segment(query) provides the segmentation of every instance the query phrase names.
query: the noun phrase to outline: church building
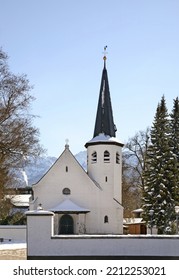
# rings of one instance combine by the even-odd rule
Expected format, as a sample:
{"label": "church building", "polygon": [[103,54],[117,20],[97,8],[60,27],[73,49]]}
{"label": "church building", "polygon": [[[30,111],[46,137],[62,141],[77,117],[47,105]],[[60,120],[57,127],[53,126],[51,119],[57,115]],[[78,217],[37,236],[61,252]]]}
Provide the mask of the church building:
{"label": "church building", "polygon": [[114,123],[106,65],[106,56],[104,56],[104,67],[102,73],[101,83],[95,124],[93,138],[85,144],[87,151],[87,172],[82,168],[70,150],[68,143],[66,143],[65,148],[63,152],[52,166],[46,173],[33,187],[34,198],[30,203],[30,210],[37,210],[42,208],[54,212],[54,235],[67,234],[123,234],[123,217],[122,194],[122,150],[123,144],[118,141],[116,137],[116,127]]}

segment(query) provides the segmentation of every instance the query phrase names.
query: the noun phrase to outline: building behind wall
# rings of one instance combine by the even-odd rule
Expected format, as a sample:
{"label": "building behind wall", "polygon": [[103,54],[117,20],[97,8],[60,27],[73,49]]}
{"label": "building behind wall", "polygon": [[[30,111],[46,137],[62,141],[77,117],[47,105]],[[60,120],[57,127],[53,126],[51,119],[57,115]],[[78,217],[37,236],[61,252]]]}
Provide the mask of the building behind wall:
{"label": "building behind wall", "polygon": [[54,164],[42,178],[33,186],[34,200],[31,202],[30,209],[35,210],[40,206],[45,210],[49,210],[55,213],[55,234],[122,234],[123,232],[123,219],[122,194],[122,187],[121,183],[122,173],[122,150],[123,144],[118,141],[116,137],[116,127],[114,123],[113,116],[106,65],[106,56],[104,56],[104,67],[102,73],[101,84],[94,131],[93,138],[85,144],[87,151],[87,172],[81,167],[71,152],[67,142],[63,152]]}

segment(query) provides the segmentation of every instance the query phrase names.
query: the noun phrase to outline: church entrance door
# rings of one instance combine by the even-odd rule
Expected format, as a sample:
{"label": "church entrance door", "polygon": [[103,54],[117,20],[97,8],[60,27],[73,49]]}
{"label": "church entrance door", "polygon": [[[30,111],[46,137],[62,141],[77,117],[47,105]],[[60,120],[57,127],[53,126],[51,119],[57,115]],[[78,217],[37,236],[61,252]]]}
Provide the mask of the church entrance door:
{"label": "church entrance door", "polygon": [[63,215],[60,219],[59,226],[59,234],[73,234],[74,232],[74,227],[73,218],[69,215],[65,214],[67,215]]}

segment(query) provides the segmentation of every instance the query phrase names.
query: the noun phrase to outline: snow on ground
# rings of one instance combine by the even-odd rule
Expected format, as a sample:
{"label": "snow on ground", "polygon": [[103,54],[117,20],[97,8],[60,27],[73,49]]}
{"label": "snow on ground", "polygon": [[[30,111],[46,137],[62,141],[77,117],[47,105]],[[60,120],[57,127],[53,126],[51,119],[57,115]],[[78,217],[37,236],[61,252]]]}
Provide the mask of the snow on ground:
{"label": "snow on ground", "polygon": [[0,250],[12,250],[19,249],[23,249],[27,248],[27,244],[24,242],[13,242],[15,243],[11,242],[4,242],[0,243]]}

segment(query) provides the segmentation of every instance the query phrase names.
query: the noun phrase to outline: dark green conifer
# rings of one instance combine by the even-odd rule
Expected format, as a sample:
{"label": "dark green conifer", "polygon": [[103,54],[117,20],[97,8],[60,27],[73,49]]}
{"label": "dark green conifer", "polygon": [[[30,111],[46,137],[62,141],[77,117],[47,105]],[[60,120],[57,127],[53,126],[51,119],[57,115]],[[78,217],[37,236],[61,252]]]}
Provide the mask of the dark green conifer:
{"label": "dark green conifer", "polygon": [[176,157],[177,161],[177,165],[178,169],[177,176],[176,181],[177,179],[177,184],[175,200],[175,204],[178,205],[179,205],[179,101],[178,97],[175,99],[174,100],[173,109],[170,115],[171,119],[170,120],[171,131],[170,142],[171,149]]}
{"label": "dark green conifer", "polygon": [[[177,162],[170,145],[170,125],[169,116],[167,111],[166,104],[164,96],[163,96],[157,108],[156,113],[151,131],[151,144],[147,152],[146,169],[144,173],[144,178],[145,184],[143,196],[143,201],[144,217],[146,221],[150,224],[151,223],[158,228],[158,233],[166,233],[175,217],[174,209],[175,201],[174,199],[176,191],[176,180],[177,166]],[[150,211],[151,209],[154,210],[152,218],[151,220]]]}

